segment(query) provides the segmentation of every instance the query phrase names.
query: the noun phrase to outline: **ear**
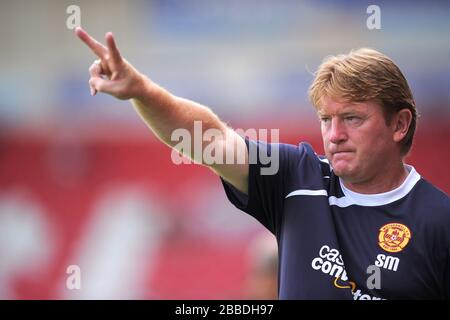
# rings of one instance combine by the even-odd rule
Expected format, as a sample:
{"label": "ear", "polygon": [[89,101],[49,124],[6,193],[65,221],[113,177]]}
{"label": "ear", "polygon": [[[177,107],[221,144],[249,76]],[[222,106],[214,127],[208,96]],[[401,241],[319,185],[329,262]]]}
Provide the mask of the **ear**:
{"label": "ear", "polygon": [[406,109],[401,109],[394,118],[393,124],[393,140],[396,142],[400,142],[406,135],[408,131],[411,124],[412,118],[412,114],[410,110],[405,108]]}

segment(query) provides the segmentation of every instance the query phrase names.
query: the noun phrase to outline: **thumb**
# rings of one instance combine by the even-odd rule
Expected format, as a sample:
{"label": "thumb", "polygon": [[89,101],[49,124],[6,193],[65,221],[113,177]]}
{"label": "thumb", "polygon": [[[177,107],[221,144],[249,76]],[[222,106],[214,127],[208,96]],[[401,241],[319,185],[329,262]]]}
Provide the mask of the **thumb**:
{"label": "thumb", "polygon": [[95,96],[96,92],[101,92],[109,94],[114,95],[115,91],[115,85],[114,81],[109,80],[101,78],[102,77],[91,77],[89,81],[89,85],[91,88],[91,94]]}

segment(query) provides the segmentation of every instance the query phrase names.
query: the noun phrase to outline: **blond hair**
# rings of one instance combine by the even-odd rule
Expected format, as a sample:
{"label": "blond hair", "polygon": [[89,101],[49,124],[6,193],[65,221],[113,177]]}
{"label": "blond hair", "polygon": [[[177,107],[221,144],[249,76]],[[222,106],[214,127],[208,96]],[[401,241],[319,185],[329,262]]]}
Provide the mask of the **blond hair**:
{"label": "blond hair", "polygon": [[416,125],[417,113],[414,99],[408,84],[403,74],[393,61],[385,55],[375,50],[367,48],[361,48],[347,54],[327,57],[319,67],[308,92],[311,103],[317,108],[321,107],[322,100],[325,96],[350,102],[359,102],[374,101],[380,104],[383,110],[386,124],[389,125],[393,115],[405,108],[410,110],[412,114],[412,120],[408,131],[402,142],[402,155],[406,155],[411,148]]}

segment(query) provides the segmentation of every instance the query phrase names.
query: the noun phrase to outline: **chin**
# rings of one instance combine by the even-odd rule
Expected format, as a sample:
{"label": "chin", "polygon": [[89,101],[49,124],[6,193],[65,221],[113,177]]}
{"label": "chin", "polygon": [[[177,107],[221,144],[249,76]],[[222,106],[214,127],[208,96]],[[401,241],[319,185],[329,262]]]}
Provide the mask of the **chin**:
{"label": "chin", "polygon": [[348,180],[346,179],[351,180],[351,177],[354,176],[353,170],[349,169],[351,168],[340,166],[336,166],[338,167],[333,167],[333,170],[335,174],[336,175],[343,179]]}
{"label": "chin", "polygon": [[336,176],[339,176],[337,177],[343,178],[347,176],[346,172],[341,170],[335,170],[333,169],[334,172]]}

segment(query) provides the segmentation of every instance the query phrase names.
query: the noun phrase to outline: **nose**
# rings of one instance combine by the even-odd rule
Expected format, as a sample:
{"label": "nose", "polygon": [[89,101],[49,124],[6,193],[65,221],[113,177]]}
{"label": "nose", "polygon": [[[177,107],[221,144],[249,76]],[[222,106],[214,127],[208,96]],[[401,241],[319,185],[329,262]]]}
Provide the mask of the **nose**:
{"label": "nose", "polygon": [[342,120],[336,117],[331,119],[331,124],[329,128],[329,140],[331,143],[338,144],[343,142],[347,140],[347,134],[346,130],[345,125]]}

